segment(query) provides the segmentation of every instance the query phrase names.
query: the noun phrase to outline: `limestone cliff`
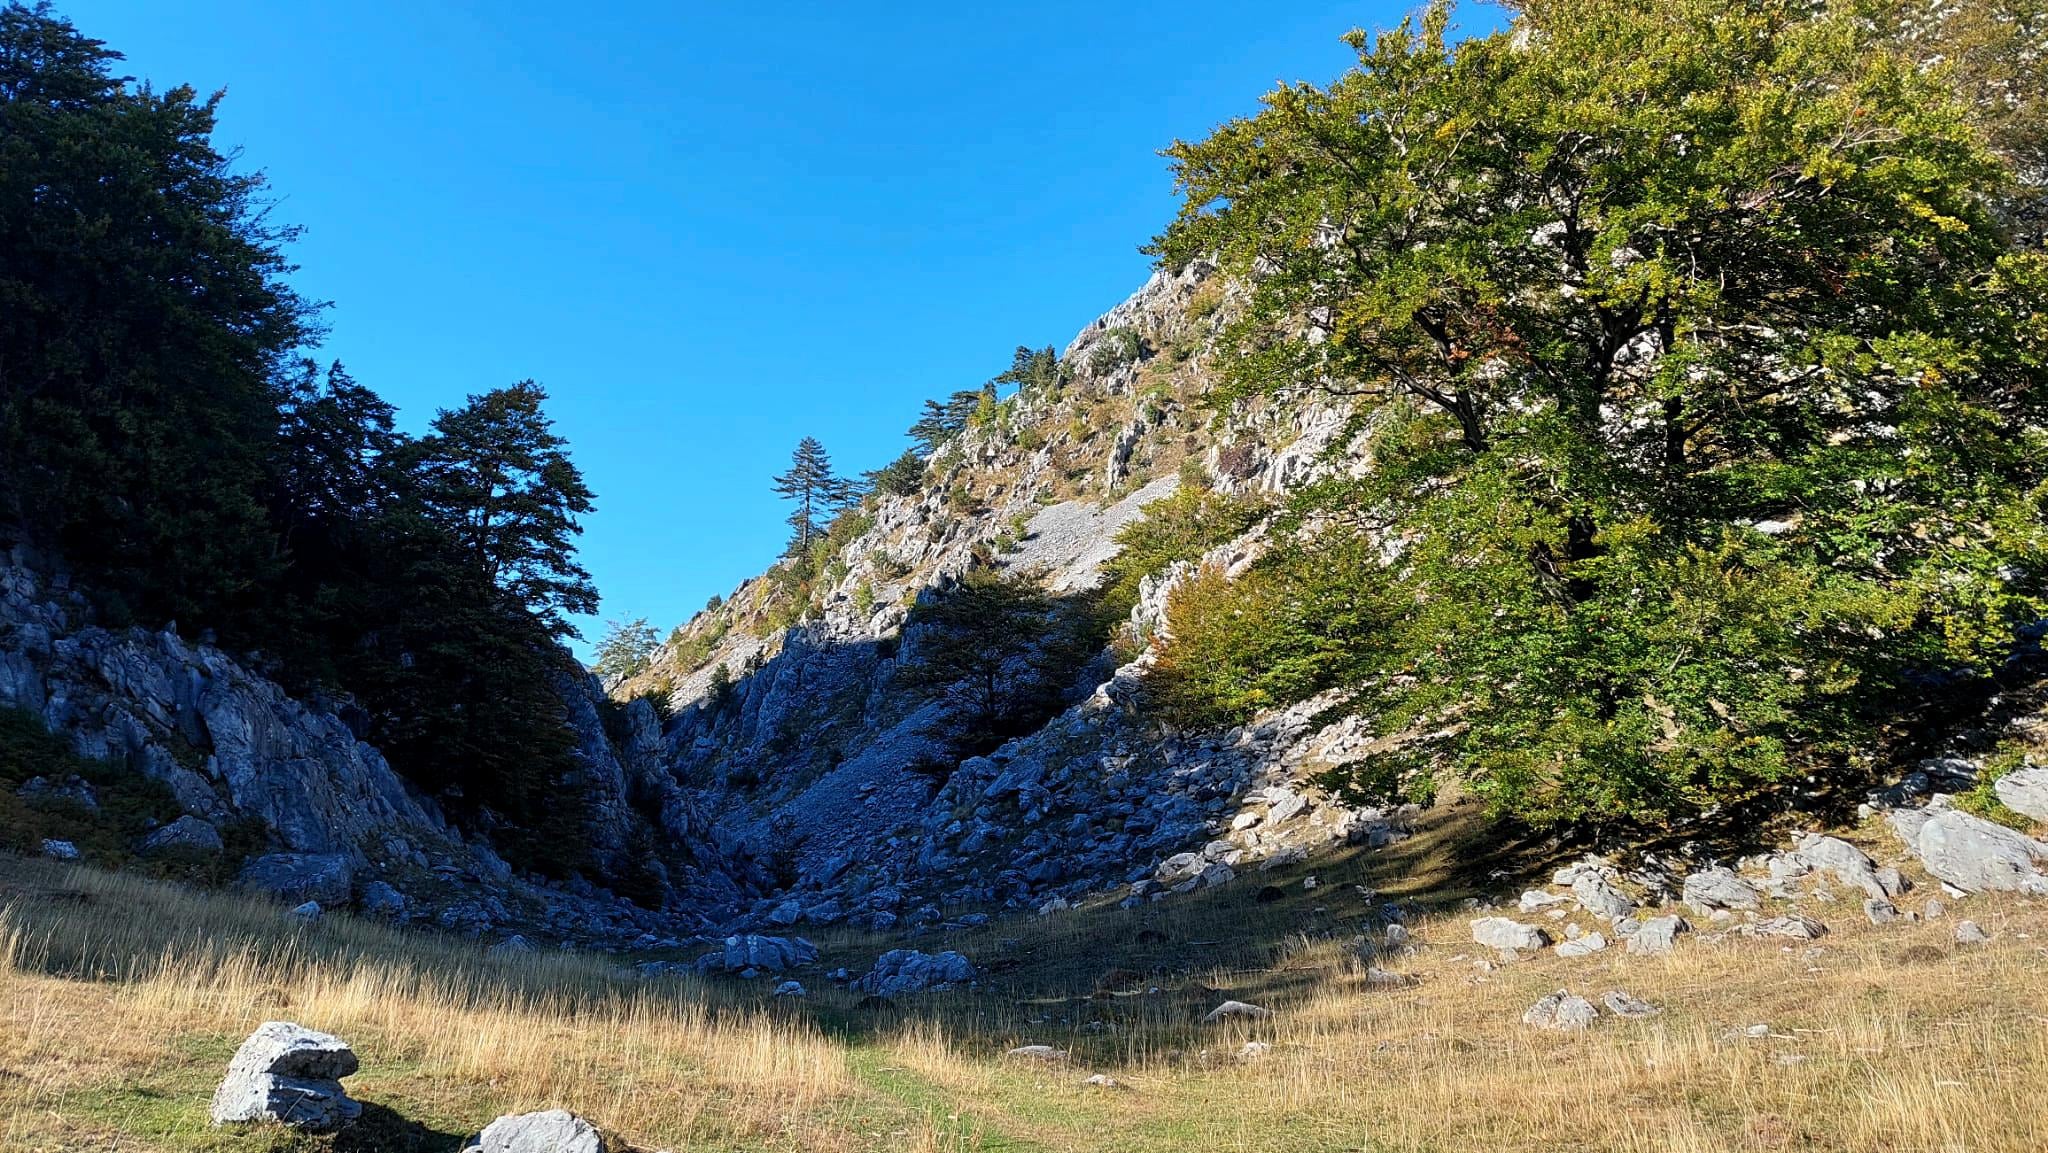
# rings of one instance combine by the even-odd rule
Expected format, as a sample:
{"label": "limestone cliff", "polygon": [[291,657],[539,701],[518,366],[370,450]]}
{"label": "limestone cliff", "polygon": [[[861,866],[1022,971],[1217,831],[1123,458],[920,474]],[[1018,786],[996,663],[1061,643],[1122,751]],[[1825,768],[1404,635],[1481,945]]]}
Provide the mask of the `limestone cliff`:
{"label": "limestone cliff", "polygon": [[[946,710],[898,681],[921,642],[908,608],[955,579],[978,554],[1039,581],[1054,596],[1083,596],[1098,586],[1122,530],[1194,473],[1222,491],[1279,495],[1331,469],[1347,468],[1348,409],[1313,397],[1211,405],[1218,382],[1211,346],[1232,307],[1228,286],[1202,266],[1158,275],[1067,345],[1058,389],[1027,390],[928,459],[924,485],[911,495],[877,495],[804,604],[791,609],[771,570],[680,628],[645,673],[612,689],[621,700],[658,694],[674,713],[664,733],[664,762],[706,823],[719,863],[750,900],[714,910],[734,924],[850,921],[884,927],[975,908],[1030,907],[1129,886],[1133,901],[1223,879],[1265,860],[1292,860],[1322,844],[1397,837],[1397,814],[1345,807],[1306,782],[1365,742],[1353,724],[1321,725],[1316,701],[1223,734],[1166,732],[1138,707],[1166,590],[1189,566],[1149,578],[1119,646],[1074,666],[1068,705],[1040,730],[965,761],[948,738]],[[1226,567],[1242,567],[1260,550],[1261,527],[1211,554]],[[1141,654],[1120,667],[1113,651]]]}

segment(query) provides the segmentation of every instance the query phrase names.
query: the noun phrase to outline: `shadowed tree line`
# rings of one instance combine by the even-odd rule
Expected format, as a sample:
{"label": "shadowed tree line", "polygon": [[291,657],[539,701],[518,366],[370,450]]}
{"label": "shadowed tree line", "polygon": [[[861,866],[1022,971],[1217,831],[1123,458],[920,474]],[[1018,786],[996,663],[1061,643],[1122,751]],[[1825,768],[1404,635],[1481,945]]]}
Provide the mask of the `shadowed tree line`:
{"label": "shadowed tree line", "polygon": [[[573,801],[559,785],[571,766],[561,704],[547,688],[571,614],[594,611],[598,597],[573,548],[593,498],[544,412],[545,392],[531,380],[473,396],[414,438],[394,431],[392,407],[340,366],[306,358],[321,336],[320,309],[286,284],[293,231],[272,218],[262,175],[241,170],[212,141],[220,95],[140,84],[119,74],[120,56],[40,5],[0,7],[0,528],[59,557],[84,577],[103,624],[202,624],[299,692],[336,691],[354,703],[343,712],[406,773],[462,819],[561,820]],[[532,863],[572,866],[571,837]]]}

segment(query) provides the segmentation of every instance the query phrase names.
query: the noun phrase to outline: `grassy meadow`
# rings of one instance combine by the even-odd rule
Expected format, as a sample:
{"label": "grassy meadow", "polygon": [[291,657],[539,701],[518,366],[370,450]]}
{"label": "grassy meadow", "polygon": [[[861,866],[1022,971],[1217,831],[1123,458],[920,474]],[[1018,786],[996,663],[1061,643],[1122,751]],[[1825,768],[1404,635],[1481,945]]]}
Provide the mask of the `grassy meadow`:
{"label": "grassy meadow", "polygon": [[[1671,958],[1543,956],[1485,970],[1458,909],[1412,919],[1415,951],[1369,957],[1356,943],[1372,901],[1358,886],[1457,895],[1475,873],[1449,832],[1312,869],[1264,875],[1129,914],[1099,907],[996,923],[921,946],[965,950],[987,974],[982,988],[872,1005],[822,979],[823,968],[864,965],[891,940],[832,935],[803,1003],[771,999],[772,982],[639,981],[616,958],[548,952],[494,958],[474,944],[336,917],[302,927],[265,903],[123,875],[6,857],[0,869],[0,1150],[449,1153],[499,1112],[570,1107],[641,1150],[1379,1151],[1468,1149],[2014,1151],[2047,1147],[2048,911],[2040,902],[1971,897],[1938,922],[1869,926],[1855,900],[1805,904],[1833,929],[1818,942],[1686,939]],[[346,1085],[367,1107],[362,1123],[336,1136],[209,1128],[207,1100],[237,1043],[259,1022],[276,1017],[331,1031],[352,1042],[364,1066]],[[1665,1010],[1644,1021],[1604,1017],[1586,1034],[1542,1033],[1519,1022],[1531,1001],[1562,986],[1593,998],[1621,988]],[[1199,1017],[1227,997],[1273,1007],[1272,1019],[1203,1025]],[[1956,919],[1972,917],[1995,938],[1983,947],[1951,943]],[[1004,1058],[1023,1043],[1070,1051],[1056,1063]],[[1239,1059],[1251,1040],[1271,1045],[1261,1058]],[[1095,1072],[1115,1078],[1113,1089],[1083,1084]]]}

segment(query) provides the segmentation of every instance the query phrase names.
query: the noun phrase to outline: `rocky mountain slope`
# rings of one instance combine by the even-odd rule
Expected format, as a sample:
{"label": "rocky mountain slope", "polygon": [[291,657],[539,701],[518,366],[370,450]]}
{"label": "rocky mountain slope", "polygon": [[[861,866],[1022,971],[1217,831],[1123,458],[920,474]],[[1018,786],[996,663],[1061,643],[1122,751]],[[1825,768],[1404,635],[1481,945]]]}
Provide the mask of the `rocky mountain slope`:
{"label": "rocky mountain slope", "polygon": [[[1273,713],[1228,733],[1167,732],[1140,705],[1167,588],[1194,567],[1186,562],[1146,579],[1129,620],[1102,652],[1073,666],[1067,704],[1039,729],[975,758],[952,752],[946,710],[899,676],[923,641],[909,611],[919,598],[944,589],[979,557],[1036,580],[1054,597],[1081,600],[1100,590],[1120,532],[1187,482],[1270,501],[1334,468],[1345,468],[1349,410],[1318,397],[1239,403],[1217,412],[1208,402],[1219,382],[1210,345],[1231,309],[1228,287],[1199,263],[1177,275],[1163,272],[1075,337],[1063,352],[1057,389],[1026,389],[928,458],[924,484],[912,495],[875,494],[804,603],[792,606],[771,570],[677,630],[644,673],[611,688],[618,699],[659,698],[671,713],[662,753],[723,866],[752,899],[724,911],[738,923],[932,923],[955,909],[1041,908],[1128,886],[1134,902],[1219,882],[1269,861],[1294,861],[1324,845],[1397,839],[1403,814],[1343,805],[1310,782],[1372,739],[1352,721],[1321,723],[1321,700]],[[1264,530],[1259,525],[1204,558],[1234,572],[1258,555]]]}
{"label": "rocky mountain slope", "polygon": [[[1263,521],[1206,553],[1143,577],[1128,619],[1059,672],[1067,688],[1042,724],[977,756],[960,752],[959,716],[904,674],[932,639],[911,612],[983,561],[1036,582],[1062,606],[1097,606],[1123,531],[1189,483],[1266,508],[1321,476],[1358,467],[1351,410],[1316,393],[1213,404],[1220,382],[1211,345],[1232,308],[1231,289],[1202,265],[1157,276],[1069,343],[1056,386],[1024,389],[929,456],[915,492],[877,493],[834,528],[826,561],[807,584],[773,568],[676,630],[642,674],[606,688],[564,659],[554,686],[574,730],[585,815],[540,832],[587,845],[594,873],[565,882],[515,874],[492,848],[493,829],[458,830],[349,728],[346,705],[298,701],[223,651],[164,632],[96,628],[80,595],[17,550],[0,569],[0,704],[34,713],[88,756],[120,762],[168,789],[183,820],[151,839],[191,838],[214,852],[224,828],[255,834],[241,879],[290,899],[346,904],[474,935],[518,934],[613,948],[827,924],[900,931],[1100,898],[1130,906],[1171,899],[1342,846],[1386,846],[1403,838],[1415,812],[1349,805],[1319,782],[1384,737],[1325,697],[1274,710],[1228,732],[1176,732],[1147,708],[1146,686],[1168,591],[1202,564],[1237,574],[1264,549]],[[1887,799],[1913,852],[1925,818],[1968,790],[1993,741],[1977,732],[1973,745]],[[2033,851],[2001,842],[1986,851],[2018,856],[2024,883]],[[2002,789],[2027,796],[2024,774]]]}

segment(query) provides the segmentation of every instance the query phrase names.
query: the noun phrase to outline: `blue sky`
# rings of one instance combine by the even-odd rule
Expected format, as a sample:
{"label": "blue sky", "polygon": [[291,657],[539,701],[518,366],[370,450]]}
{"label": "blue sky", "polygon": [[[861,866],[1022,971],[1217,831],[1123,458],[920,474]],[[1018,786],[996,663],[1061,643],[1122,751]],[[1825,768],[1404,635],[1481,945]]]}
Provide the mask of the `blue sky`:
{"label": "blue sky", "polygon": [[897,454],[922,398],[977,384],[1005,366],[1016,344],[1058,344],[1137,287],[1149,271],[1138,248],[1170,218],[1175,204],[1161,146],[1247,111],[1277,80],[1330,80],[1351,62],[1341,32],[1395,23],[1408,4],[1307,2],[793,3],[262,2],[245,0],[58,0],[59,12],[128,56],[127,71],[148,81],[228,89],[218,137],[272,177],[282,219],[305,226],[295,283],[306,296],[334,302],[325,349],[395,404],[409,430],[471,393],[532,376],[551,390],[553,415],[599,498],[581,544],[611,620],[645,616],[664,631],[769,562],[782,544],[783,512],[767,484],[801,435],[818,435],[845,472],[877,467]]}

